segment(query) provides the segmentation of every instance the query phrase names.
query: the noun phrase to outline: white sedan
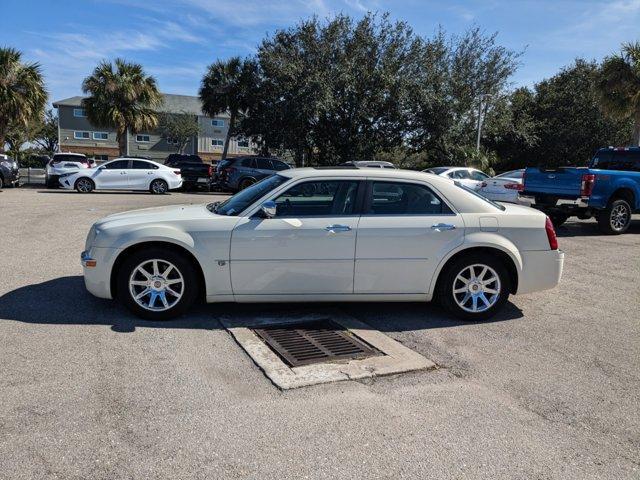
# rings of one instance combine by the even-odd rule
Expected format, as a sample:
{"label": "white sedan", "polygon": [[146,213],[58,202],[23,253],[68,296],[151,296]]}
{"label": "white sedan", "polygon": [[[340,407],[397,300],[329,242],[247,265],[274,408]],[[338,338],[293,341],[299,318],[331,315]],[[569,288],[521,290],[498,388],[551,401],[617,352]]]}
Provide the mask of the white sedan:
{"label": "white sedan", "polygon": [[86,288],[99,298],[116,298],[136,314],[147,319],[168,319],[183,313],[197,299],[213,302],[429,301],[436,297],[450,312],[466,320],[486,319],[496,313],[512,295],[554,288],[561,278],[564,255],[559,249],[552,224],[544,214],[528,207],[496,204],[465,187],[438,176],[412,171],[385,169],[306,169],[284,170],[257,183],[221,203],[160,207],[111,215],[95,223],[90,230],[82,257]]}
{"label": "white sedan", "polygon": [[476,190],[480,188],[481,184],[489,178],[489,176],[483,172],[477,169],[465,167],[434,167],[424,170],[424,172],[442,176],[458,182],[468,187]]}
{"label": "white sedan", "polygon": [[478,193],[494,201],[501,201],[513,203],[522,203],[519,198],[519,192],[524,190],[523,181],[524,169],[509,171],[486,180],[481,184]]}
{"label": "white sedan", "polygon": [[119,158],[95,167],[71,173],[63,174],[59,177],[59,183],[62,188],[70,190],[74,189],[81,193],[88,193],[94,190],[136,190],[149,191],[154,194],[164,194],[170,190],[180,188],[182,184],[182,177],[179,169],[169,167],[152,161],[133,158]]}

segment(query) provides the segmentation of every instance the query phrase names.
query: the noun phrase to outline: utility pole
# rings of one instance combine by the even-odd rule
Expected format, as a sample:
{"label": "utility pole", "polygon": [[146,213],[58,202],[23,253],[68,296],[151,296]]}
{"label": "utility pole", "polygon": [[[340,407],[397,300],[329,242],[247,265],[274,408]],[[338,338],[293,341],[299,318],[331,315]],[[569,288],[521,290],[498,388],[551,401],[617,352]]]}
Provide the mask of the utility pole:
{"label": "utility pole", "polygon": [[483,99],[488,98],[486,97],[491,97],[491,94],[481,94],[479,97],[478,112],[477,129],[477,133],[476,150],[479,151],[480,149],[480,144],[481,134],[483,123]]}

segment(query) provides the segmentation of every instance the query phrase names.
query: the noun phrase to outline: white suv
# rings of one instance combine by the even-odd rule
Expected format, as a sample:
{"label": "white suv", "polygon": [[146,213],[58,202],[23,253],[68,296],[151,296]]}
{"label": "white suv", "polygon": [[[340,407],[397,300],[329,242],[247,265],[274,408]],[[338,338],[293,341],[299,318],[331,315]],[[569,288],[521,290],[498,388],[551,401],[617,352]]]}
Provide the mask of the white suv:
{"label": "white suv", "polygon": [[86,155],[75,153],[56,153],[48,163],[45,170],[45,183],[47,188],[58,188],[59,184],[58,180],[61,175],[71,173],[77,172],[83,169],[90,168],[93,162],[94,161],[87,159]]}

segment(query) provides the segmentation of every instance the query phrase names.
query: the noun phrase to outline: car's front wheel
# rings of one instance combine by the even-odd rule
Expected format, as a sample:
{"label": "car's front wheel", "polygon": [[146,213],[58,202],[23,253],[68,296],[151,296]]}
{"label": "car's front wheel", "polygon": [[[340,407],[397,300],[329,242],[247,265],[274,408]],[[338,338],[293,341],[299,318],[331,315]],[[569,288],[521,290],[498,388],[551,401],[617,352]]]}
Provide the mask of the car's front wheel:
{"label": "car's front wheel", "polygon": [[193,303],[197,295],[198,289],[198,282],[195,270],[190,261],[182,254],[157,248],[152,248],[135,252],[124,261],[118,273],[117,280],[117,297],[126,307],[139,317],[151,320],[165,320],[174,318],[186,312]]}
{"label": "car's front wheel", "polygon": [[511,284],[507,269],[500,259],[490,254],[479,254],[475,253],[462,256],[446,267],[439,282],[438,297],[444,307],[455,316],[464,320],[473,321],[488,319],[497,313],[507,301],[511,288]]}
{"label": "car's front wheel", "polygon": [[80,193],[89,193],[93,191],[95,187],[95,186],[92,180],[88,178],[81,178],[76,181],[75,186],[76,191]]}

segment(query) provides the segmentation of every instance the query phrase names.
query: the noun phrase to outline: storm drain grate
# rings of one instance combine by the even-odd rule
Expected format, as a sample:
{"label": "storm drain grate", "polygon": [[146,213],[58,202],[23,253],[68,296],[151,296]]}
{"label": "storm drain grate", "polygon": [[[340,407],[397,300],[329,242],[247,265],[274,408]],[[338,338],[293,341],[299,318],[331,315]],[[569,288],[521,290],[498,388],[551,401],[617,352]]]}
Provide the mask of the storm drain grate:
{"label": "storm drain grate", "polygon": [[308,322],[292,324],[267,326],[253,329],[256,334],[274,351],[292,367],[346,359],[359,359],[383,354],[380,351],[361,341],[339,325],[329,320],[318,320]]}

